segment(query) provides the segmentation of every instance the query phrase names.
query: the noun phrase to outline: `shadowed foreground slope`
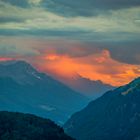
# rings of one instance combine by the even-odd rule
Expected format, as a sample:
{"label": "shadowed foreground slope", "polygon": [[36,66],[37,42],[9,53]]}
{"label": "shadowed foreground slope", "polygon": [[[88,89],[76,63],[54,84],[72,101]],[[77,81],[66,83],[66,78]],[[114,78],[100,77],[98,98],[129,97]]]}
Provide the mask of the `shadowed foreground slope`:
{"label": "shadowed foreground slope", "polygon": [[0,111],[0,140],[74,140],[68,136],[64,133],[63,129],[58,126],[51,121],[47,119],[45,119],[28,114],[16,113],[6,112],[2,111],[1,113]]}
{"label": "shadowed foreground slope", "polygon": [[73,115],[67,122],[64,127],[68,134],[74,137],[78,140],[140,140],[140,78],[138,78],[126,85],[118,88],[112,91],[110,91],[105,94],[101,97],[96,100],[91,102],[88,106],[81,111]]}

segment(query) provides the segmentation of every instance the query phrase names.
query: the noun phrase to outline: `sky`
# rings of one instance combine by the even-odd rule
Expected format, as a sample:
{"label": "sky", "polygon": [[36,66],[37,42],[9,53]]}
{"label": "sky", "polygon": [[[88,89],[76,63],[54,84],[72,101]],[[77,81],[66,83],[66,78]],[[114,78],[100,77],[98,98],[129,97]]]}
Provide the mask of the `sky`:
{"label": "sky", "polygon": [[91,80],[100,80],[108,84],[115,86],[119,86],[127,83],[140,75],[140,0],[69,0],[71,1],[63,0],[0,0],[0,61],[19,59],[25,60],[34,65],[37,69],[55,77],[59,76],[66,77],[73,77],[77,74]]}

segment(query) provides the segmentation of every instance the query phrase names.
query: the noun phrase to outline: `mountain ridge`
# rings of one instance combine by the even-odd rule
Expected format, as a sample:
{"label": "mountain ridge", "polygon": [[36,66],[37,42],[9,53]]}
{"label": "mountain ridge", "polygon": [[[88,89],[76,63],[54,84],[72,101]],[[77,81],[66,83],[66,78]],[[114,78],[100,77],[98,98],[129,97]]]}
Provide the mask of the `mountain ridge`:
{"label": "mountain ridge", "polygon": [[[5,62],[0,63],[0,84],[1,82],[0,88],[2,89],[0,92],[0,110],[6,109],[9,111],[22,111],[26,113],[31,113],[36,114],[43,117],[48,117],[57,122],[58,123],[66,121],[69,116],[73,113],[79,110],[83,107],[88,103],[89,99],[85,97],[79,93],[74,91],[60,82],[43,73],[38,72],[37,70],[28,63],[24,61],[7,61],[4,63]],[[14,88],[10,86],[15,86],[16,88],[12,89]],[[73,104],[70,103],[73,102]],[[7,85],[8,82],[8,87]]]}
{"label": "mountain ridge", "polygon": [[101,80],[91,80],[87,78],[83,77],[77,73],[74,73],[76,74],[72,74],[74,75],[70,77],[63,76],[52,74],[53,77],[61,82],[65,84],[75,91],[76,91],[91,99],[91,100],[96,99],[101,96],[104,95],[102,94],[108,91],[108,90],[112,90],[116,88],[116,87],[102,82]]}

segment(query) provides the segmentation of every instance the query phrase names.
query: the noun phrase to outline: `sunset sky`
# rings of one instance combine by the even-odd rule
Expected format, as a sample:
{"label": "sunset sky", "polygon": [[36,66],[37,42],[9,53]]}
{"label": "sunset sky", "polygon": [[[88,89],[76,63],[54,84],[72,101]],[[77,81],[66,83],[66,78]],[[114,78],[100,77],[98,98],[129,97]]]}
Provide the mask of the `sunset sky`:
{"label": "sunset sky", "polygon": [[93,80],[100,80],[114,86],[119,86],[127,83],[140,75],[140,0],[0,0],[0,61],[16,59],[22,59],[28,61],[41,71],[46,72],[46,73],[55,77],[59,76],[66,77],[74,77],[76,73],[83,77]]}

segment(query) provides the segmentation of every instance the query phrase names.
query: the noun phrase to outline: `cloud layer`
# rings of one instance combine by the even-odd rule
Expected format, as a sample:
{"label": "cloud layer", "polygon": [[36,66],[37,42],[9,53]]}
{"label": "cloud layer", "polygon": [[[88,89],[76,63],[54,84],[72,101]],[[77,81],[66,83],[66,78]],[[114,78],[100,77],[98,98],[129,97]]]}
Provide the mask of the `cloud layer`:
{"label": "cloud layer", "polygon": [[[49,38],[63,38],[75,40],[88,41],[116,41],[139,40],[140,30],[140,10],[139,1],[135,0],[129,2],[124,0],[122,1],[107,0],[103,1],[95,1],[89,0],[89,2],[84,0],[79,2],[80,1],[67,1],[61,0],[57,1],[53,0],[54,1],[36,0],[35,1],[29,0],[23,0],[19,1],[15,0],[4,0],[0,2],[0,8],[1,6],[0,15],[0,35],[3,36],[11,35],[18,36],[22,36],[26,35],[31,36],[39,36]],[[66,9],[71,7],[70,11],[76,13],[79,7],[83,10],[87,10],[92,9],[94,14],[95,7],[98,9],[99,13],[94,15],[89,16],[83,13],[79,14],[75,14],[75,16],[65,16],[69,13]],[[64,14],[61,15],[59,11],[52,11],[60,8]],[[108,9],[105,13],[104,9]],[[51,2],[52,6],[49,6]]]}
{"label": "cloud layer", "polygon": [[27,60],[33,64],[39,69],[51,74],[70,75],[77,73],[84,77],[96,80],[100,79],[106,83],[110,83],[114,85],[120,85],[128,82],[140,74],[140,51],[139,47],[140,43],[140,0],[76,0],[78,1],[72,0],[70,1],[66,0],[0,0],[0,60],[21,59]]}
{"label": "cloud layer", "polygon": [[[115,86],[126,84],[134,78],[140,75],[140,66],[138,60],[140,52],[137,45],[134,50],[130,47],[123,49],[122,44],[116,46],[112,46],[112,44],[92,43],[86,43],[74,41],[62,40],[51,40],[30,38],[12,37],[6,37],[8,39],[0,38],[0,42],[6,46],[0,44],[0,52],[1,60],[4,60],[5,58],[12,59],[10,58],[17,59],[22,59],[27,61],[31,63],[35,66],[40,70],[45,72],[57,78],[58,76],[65,77],[73,77],[76,73],[83,77],[88,78],[92,80],[101,80],[105,83],[111,84]],[[13,44],[13,46],[10,45]]]}

